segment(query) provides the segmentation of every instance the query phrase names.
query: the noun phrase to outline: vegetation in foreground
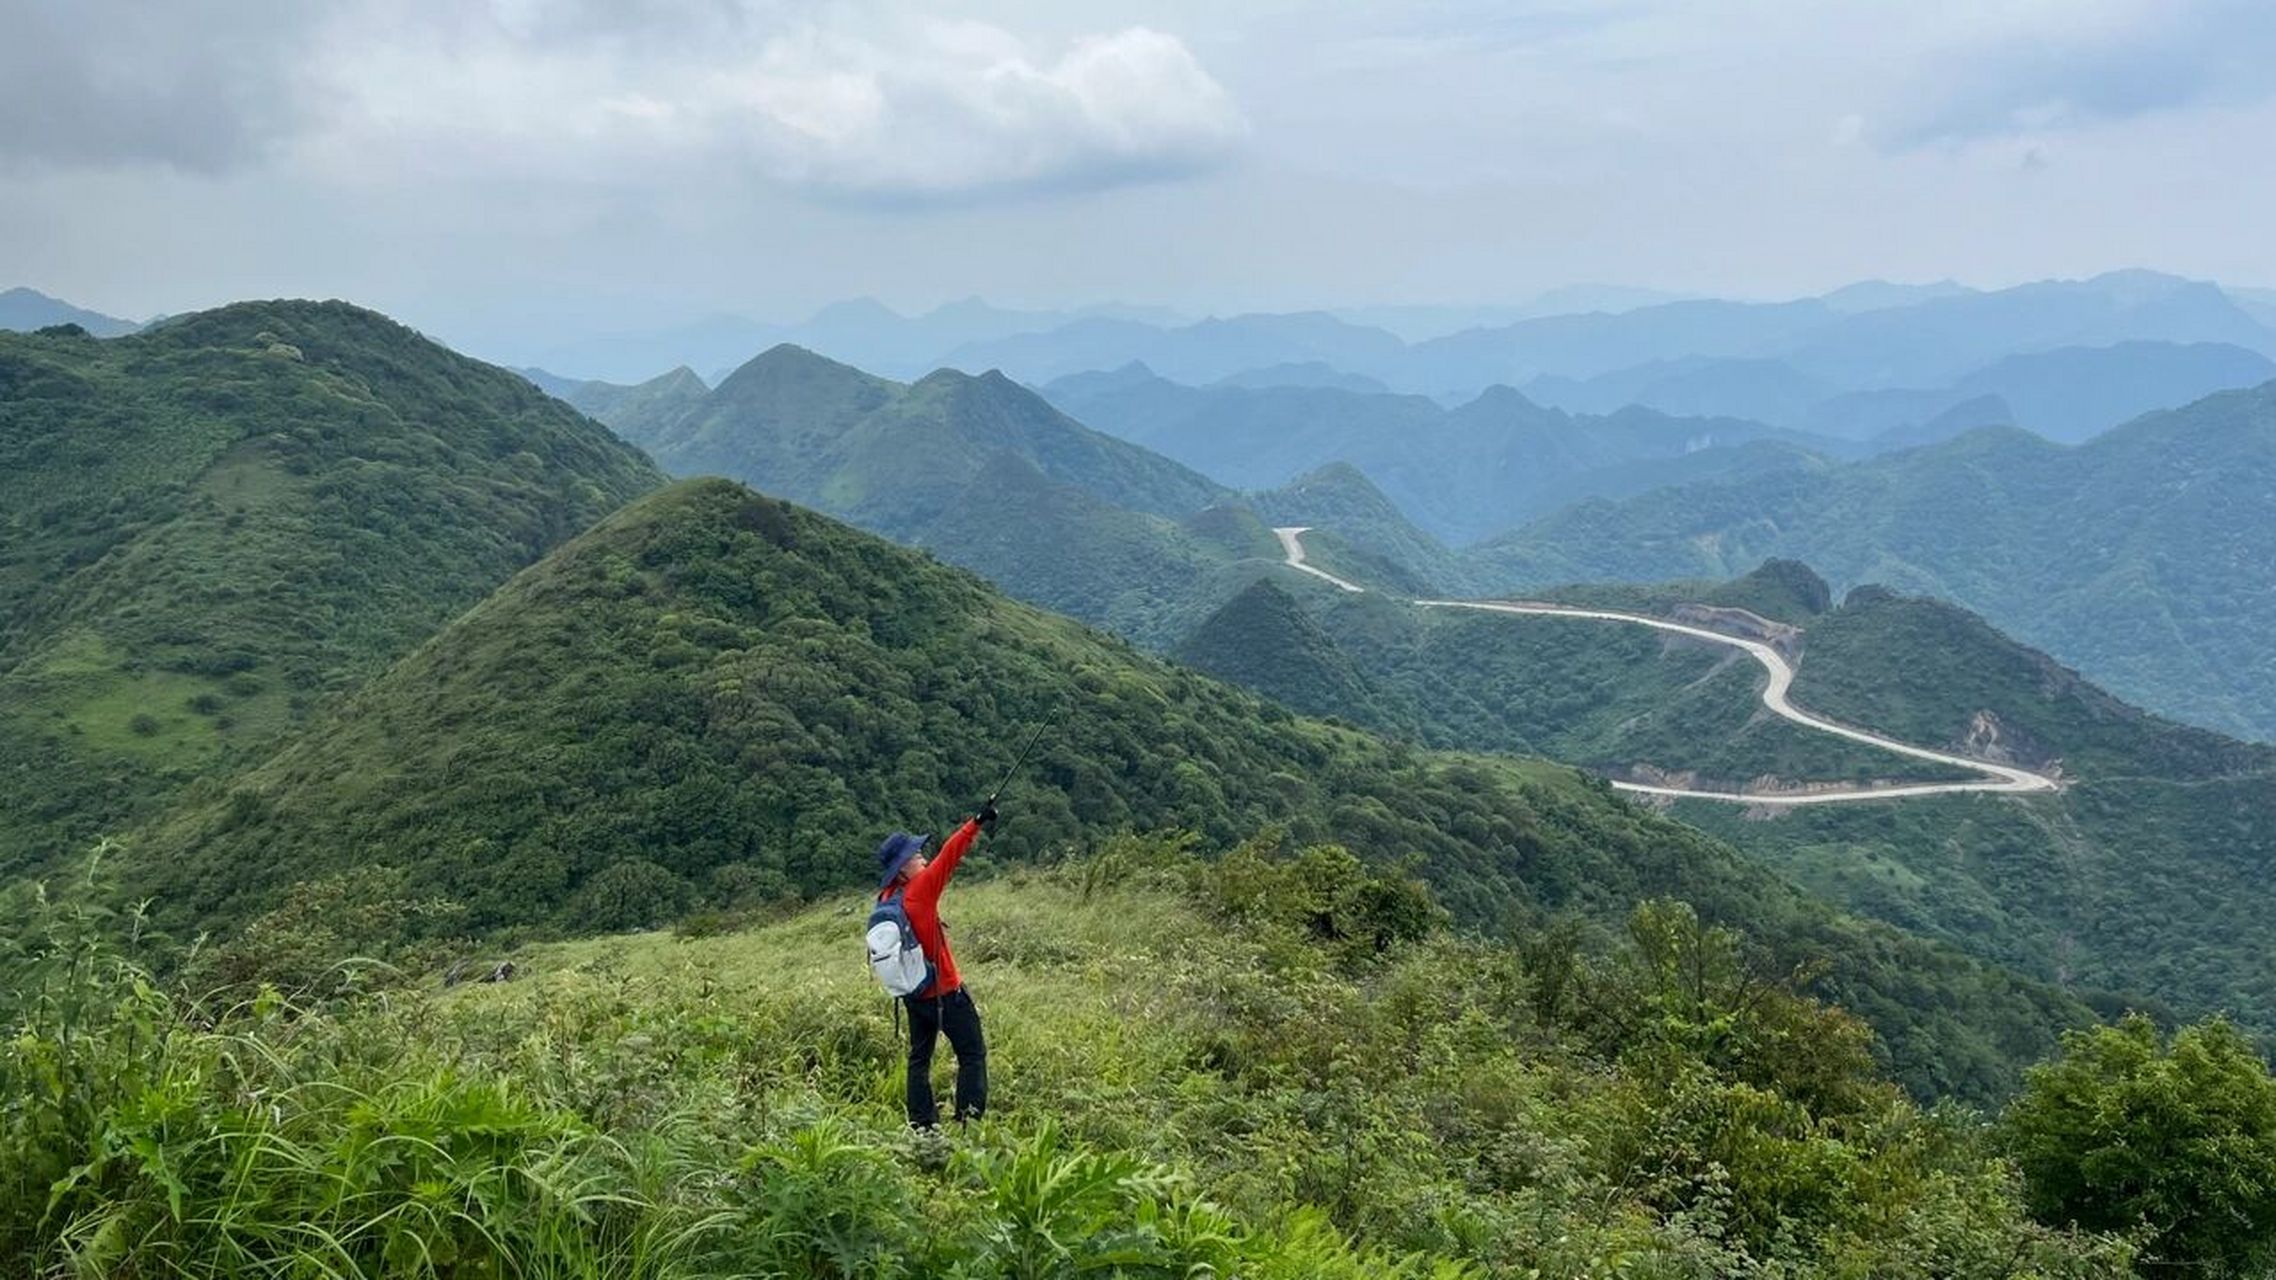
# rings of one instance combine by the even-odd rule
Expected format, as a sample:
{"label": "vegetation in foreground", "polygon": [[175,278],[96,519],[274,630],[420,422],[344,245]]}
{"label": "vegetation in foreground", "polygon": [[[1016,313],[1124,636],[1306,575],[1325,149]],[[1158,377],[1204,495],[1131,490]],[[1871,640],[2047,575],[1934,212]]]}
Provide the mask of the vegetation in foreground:
{"label": "vegetation in foreground", "polygon": [[2138,1233],[2040,1226],[1991,1132],[1956,1110],[1922,1111],[1876,1072],[1862,1023],[1805,997],[1743,944],[1674,901],[1645,904],[1613,952],[1596,957],[1559,929],[1496,945],[1451,932],[1421,886],[1326,846],[1288,852],[1269,834],[1206,862],[1182,839],[1119,838],[1088,859],[960,889],[960,948],[987,994],[1001,1115],[936,1145],[900,1128],[895,1033],[848,941],[860,918],[852,902],[828,904],[748,932],[653,934],[534,948],[515,983],[436,992],[365,969],[369,993],[298,1004],[257,982],[241,1003],[187,999],[109,949],[87,917],[21,903],[36,927],[7,955],[8,1031],[0,1056],[0,1257],[34,1276],[701,1276],[1808,1277],[2126,1276]]}

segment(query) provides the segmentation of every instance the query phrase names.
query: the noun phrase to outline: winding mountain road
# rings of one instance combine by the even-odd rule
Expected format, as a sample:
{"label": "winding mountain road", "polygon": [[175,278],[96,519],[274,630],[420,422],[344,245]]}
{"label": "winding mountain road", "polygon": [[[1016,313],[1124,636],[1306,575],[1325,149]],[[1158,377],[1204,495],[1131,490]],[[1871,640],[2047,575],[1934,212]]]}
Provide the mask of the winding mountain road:
{"label": "winding mountain road", "polygon": [[[1417,607],[1474,610],[1496,613],[1629,623],[1737,648],[1752,656],[1769,674],[1760,699],[1768,711],[1801,726],[1906,756],[1981,773],[1980,780],[1943,783],[1912,783],[1793,792],[1726,792],[1612,781],[1616,789],[1650,796],[1781,806],[1859,802],[1956,793],[2046,793],[2060,789],[2055,778],[2028,770],[1914,746],[1820,717],[1794,706],[1788,695],[1795,675],[1792,665],[1768,644],[1702,628],[1636,614],[1541,603],[1446,600],[1414,600]],[[1300,538],[1308,526],[1275,528],[1289,566],[1327,581],[1347,592],[1361,593],[1365,589],[1306,562]]]}

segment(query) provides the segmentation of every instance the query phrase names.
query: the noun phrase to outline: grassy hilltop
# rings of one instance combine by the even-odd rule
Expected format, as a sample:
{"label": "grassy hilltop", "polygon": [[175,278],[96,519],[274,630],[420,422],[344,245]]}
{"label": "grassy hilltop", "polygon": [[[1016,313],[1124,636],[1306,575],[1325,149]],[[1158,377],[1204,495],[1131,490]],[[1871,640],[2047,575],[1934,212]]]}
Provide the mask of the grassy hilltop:
{"label": "grassy hilltop", "polygon": [[277,302],[230,305],[107,342],[68,334],[0,334],[0,812],[0,874],[34,866],[130,820],[185,783],[256,758],[331,696],[379,670],[530,561],[663,478],[642,455],[517,377],[459,356],[380,316],[340,303]]}

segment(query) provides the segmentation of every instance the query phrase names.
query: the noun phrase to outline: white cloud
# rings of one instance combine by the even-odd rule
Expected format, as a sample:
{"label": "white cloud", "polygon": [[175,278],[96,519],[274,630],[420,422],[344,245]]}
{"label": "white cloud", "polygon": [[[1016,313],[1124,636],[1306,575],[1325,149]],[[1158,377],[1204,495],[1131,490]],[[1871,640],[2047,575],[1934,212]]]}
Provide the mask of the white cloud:
{"label": "white cloud", "polygon": [[511,23],[457,24],[440,41],[433,30],[340,30],[321,73],[341,90],[328,128],[311,141],[311,152],[338,174],[395,172],[400,164],[444,177],[467,171],[532,179],[651,178],[740,172],[831,200],[871,204],[954,203],[1048,191],[1095,189],[1197,173],[1228,160],[1248,129],[1230,96],[1177,37],[1142,26],[1078,37],[1044,53],[1002,27],[869,10],[784,25],[759,21],[693,24],[672,42],[587,28],[571,38],[532,41],[525,13]]}

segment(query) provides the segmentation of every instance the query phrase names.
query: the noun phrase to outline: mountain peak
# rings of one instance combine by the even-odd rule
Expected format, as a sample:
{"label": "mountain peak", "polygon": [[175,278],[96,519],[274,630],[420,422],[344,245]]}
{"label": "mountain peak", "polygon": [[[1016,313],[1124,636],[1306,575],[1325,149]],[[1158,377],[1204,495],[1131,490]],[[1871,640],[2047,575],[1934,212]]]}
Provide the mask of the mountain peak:
{"label": "mountain peak", "polygon": [[27,287],[17,286],[0,293],[0,330],[29,331],[61,324],[76,324],[95,337],[117,337],[134,331],[139,327],[135,323],[86,309]]}
{"label": "mountain peak", "polygon": [[1546,412],[1545,408],[1516,388],[1505,383],[1495,383],[1484,388],[1472,399],[1460,407],[1456,412],[1500,412],[1534,414]]}
{"label": "mountain peak", "polygon": [[713,394],[736,399],[774,388],[805,387],[811,393],[829,390],[848,395],[861,388],[891,385],[858,369],[792,343],[779,343],[754,356],[723,379]]}
{"label": "mountain peak", "polygon": [[1297,711],[1321,715],[1351,715],[1378,725],[1388,720],[1375,688],[1328,634],[1287,591],[1268,578],[1258,578],[1215,611],[1178,645],[1174,657],[1190,666],[1253,689]]}

